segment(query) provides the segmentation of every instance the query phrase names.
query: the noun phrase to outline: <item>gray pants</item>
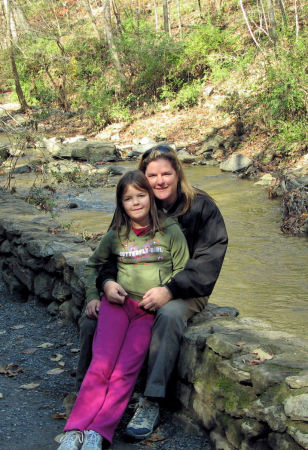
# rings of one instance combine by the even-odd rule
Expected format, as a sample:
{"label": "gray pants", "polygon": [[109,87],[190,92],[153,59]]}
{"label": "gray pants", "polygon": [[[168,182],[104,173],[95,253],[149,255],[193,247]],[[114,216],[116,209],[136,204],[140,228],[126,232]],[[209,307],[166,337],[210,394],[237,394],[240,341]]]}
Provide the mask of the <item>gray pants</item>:
{"label": "gray pants", "polygon": [[[152,330],[152,337],[149,351],[148,362],[148,371],[144,395],[151,397],[165,397],[167,385],[176,362],[179,352],[183,334],[187,325],[187,321],[195,314],[202,311],[208,302],[208,297],[199,297],[185,300],[177,299],[169,302],[158,310]],[[76,388],[78,391],[88,368],[92,357],[92,342],[96,326],[96,320],[90,319],[83,315],[80,324],[80,356],[76,376]]]}

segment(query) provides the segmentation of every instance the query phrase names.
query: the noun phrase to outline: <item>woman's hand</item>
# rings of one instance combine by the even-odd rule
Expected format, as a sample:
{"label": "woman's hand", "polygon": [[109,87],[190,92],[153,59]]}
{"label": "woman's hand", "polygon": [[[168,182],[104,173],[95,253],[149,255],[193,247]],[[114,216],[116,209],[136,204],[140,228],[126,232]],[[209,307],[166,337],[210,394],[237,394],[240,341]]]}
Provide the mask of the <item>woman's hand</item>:
{"label": "woman's hand", "polygon": [[98,318],[98,314],[100,307],[100,300],[96,299],[93,299],[87,304],[85,309],[85,313],[87,317],[92,319],[96,319]]}
{"label": "woman's hand", "polygon": [[114,281],[110,280],[104,284],[103,288],[105,295],[107,299],[110,303],[124,304],[125,298],[128,295],[121,285]]}
{"label": "woman's hand", "polygon": [[152,312],[156,311],[167,303],[172,299],[172,296],[168,288],[164,287],[156,287],[149,290],[144,294],[142,302],[139,303],[139,307],[143,308]]}

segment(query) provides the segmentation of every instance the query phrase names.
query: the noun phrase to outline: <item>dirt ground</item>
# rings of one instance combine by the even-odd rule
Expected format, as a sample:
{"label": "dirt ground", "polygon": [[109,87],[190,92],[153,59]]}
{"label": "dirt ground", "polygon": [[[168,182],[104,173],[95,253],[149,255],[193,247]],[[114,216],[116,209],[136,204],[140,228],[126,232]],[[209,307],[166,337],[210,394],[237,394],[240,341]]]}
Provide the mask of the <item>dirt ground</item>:
{"label": "dirt ground", "polygon": [[[45,306],[30,298],[26,303],[11,296],[0,278],[0,413],[1,417],[0,440],[0,450],[55,450],[58,445],[55,438],[61,434],[65,423],[63,416],[65,412],[63,401],[66,395],[74,391],[75,380],[74,375],[77,364],[79,347],[77,327],[72,323],[49,315]],[[193,450],[210,450],[207,436],[203,434],[185,432],[183,427],[167,407],[162,410],[162,422],[155,432],[153,440],[148,440],[141,443],[129,443],[125,441],[123,431],[127,422],[133,413],[133,408],[128,408],[116,433],[112,449],[117,450],[149,448],[157,449],[178,450],[189,448]]]}

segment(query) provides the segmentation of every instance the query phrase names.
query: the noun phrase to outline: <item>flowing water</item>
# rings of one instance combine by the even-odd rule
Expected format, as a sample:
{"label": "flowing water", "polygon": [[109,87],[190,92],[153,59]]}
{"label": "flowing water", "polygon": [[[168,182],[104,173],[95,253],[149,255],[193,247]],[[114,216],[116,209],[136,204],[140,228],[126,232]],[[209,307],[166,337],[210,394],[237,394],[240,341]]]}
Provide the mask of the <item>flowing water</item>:
{"label": "flowing water", "polygon": [[[281,216],[279,200],[269,200],[264,188],[257,186],[250,180],[242,180],[231,174],[221,172],[217,167],[201,166],[186,166],[185,170],[190,181],[196,186],[208,192],[216,201],[224,217],[229,235],[229,245],[222,271],[210,301],[222,305],[234,306],[239,309],[241,315],[266,320],[276,329],[287,331],[303,337],[307,337],[308,313],[308,238],[284,236],[280,231],[280,220]],[[113,187],[79,191],[66,188],[59,193],[64,203],[75,202],[79,207],[75,209],[61,208],[58,220],[63,223],[72,223],[72,230],[83,229],[85,234],[105,232],[113,215],[115,191]],[[18,175],[15,180],[18,191],[31,183],[32,174]],[[127,169],[135,168],[135,162],[119,164]]]}

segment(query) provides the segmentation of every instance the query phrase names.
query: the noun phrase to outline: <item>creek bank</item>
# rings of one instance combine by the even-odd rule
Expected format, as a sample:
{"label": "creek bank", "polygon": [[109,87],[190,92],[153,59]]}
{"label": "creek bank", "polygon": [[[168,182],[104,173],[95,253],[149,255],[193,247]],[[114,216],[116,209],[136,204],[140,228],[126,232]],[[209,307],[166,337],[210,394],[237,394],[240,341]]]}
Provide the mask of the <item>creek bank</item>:
{"label": "creek bank", "polygon": [[[33,144],[32,148],[24,149],[22,153],[16,146],[5,144],[0,149],[0,155],[1,169],[3,173],[15,175],[32,172],[42,174],[52,183],[75,182],[90,186],[107,185],[111,176],[122,174],[112,162],[138,159],[145,151],[158,144],[157,140],[147,137],[137,140],[132,144],[120,144],[120,132],[125,124],[114,124],[114,133],[100,133],[93,139],[88,139],[84,136],[80,135],[69,138],[43,138]],[[270,198],[280,197],[281,201],[282,221],[281,230],[286,234],[302,236],[308,235],[308,154],[304,155],[295,166],[280,168],[274,164],[275,154],[260,153],[251,158],[237,151],[242,139],[236,132],[227,135],[219,134],[219,129],[213,128],[201,143],[190,145],[180,145],[172,144],[177,151],[179,159],[185,164],[211,165],[218,166],[222,171],[232,172],[242,178],[256,179],[256,183],[264,186]],[[163,145],[169,141],[158,141]],[[106,136],[114,140],[107,141]],[[29,157],[26,162],[27,153]]]}
{"label": "creek bank", "polygon": [[[307,381],[308,365],[308,342],[293,335],[273,330],[269,325],[258,320],[238,317],[235,308],[224,308],[211,304],[204,312],[195,317],[185,334],[173,384],[174,394],[182,406],[177,418],[191,429],[200,427],[208,431],[216,449],[231,450],[284,449],[299,450],[308,448],[308,385]],[[78,322],[84,300],[83,270],[88,257],[96,244],[92,242],[84,242],[81,238],[61,229],[58,224],[18,197],[0,190],[1,211],[0,216],[0,265],[4,279],[12,294],[22,295],[24,299],[34,299],[45,305],[51,315],[70,318]]]}

